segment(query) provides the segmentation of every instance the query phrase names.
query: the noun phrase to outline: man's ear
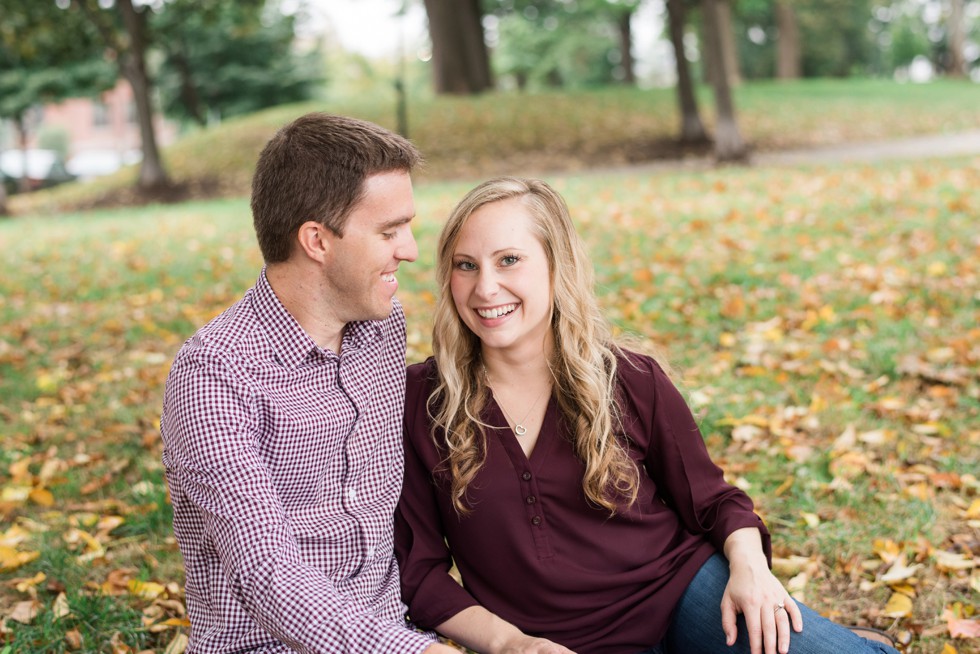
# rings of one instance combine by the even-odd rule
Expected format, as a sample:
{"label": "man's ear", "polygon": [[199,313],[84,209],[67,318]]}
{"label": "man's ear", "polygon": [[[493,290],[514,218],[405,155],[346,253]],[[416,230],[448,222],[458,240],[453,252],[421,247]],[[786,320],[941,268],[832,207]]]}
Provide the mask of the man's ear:
{"label": "man's ear", "polygon": [[336,237],[333,232],[319,223],[311,220],[304,223],[300,226],[297,235],[298,248],[308,257],[321,263],[326,261],[329,257],[333,242]]}

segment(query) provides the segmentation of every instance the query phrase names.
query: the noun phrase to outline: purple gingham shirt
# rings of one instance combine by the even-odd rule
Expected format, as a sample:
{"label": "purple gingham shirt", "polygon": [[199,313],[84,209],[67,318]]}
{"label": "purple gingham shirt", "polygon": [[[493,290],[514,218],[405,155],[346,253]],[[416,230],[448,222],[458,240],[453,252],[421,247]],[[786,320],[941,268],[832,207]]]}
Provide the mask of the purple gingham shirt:
{"label": "purple gingham shirt", "polygon": [[405,372],[405,319],[397,300],[389,319],[348,324],[339,354],[319,348],[280,303],[263,273],[244,297],[188,340],[175,358],[166,386],[161,425],[164,464],[174,510],[174,529],[185,563],[187,608],[192,627],[188,652],[374,652],[418,654],[434,641],[431,635],[414,632],[405,622],[393,549],[392,522],[401,487],[404,463],[401,437]]}

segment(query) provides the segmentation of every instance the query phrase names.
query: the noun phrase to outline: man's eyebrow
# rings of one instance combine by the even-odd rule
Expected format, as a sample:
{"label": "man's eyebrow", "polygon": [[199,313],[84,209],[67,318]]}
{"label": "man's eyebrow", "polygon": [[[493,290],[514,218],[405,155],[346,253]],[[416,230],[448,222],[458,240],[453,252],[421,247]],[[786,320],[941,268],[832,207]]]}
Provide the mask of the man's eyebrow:
{"label": "man's eyebrow", "polygon": [[385,230],[397,227],[408,223],[413,220],[414,216],[409,216],[390,220],[382,223],[377,227],[381,230]]}

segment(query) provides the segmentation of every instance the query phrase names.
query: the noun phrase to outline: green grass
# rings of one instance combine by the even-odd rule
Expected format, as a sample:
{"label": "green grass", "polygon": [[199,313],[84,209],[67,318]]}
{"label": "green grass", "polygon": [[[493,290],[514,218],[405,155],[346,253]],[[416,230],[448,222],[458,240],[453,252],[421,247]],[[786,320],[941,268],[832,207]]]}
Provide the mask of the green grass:
{"label": "green grass", "polygon": [[[816,564],[805,588],[807,602],[834,618],[914,633],[914,651],[940,651],[944,642],[942,612],[957,600],[977,609],[969,584],[977,569],[958,574],[937,568],[928,548],[963,553],[976,529],[963,515],[980,490],[975,478],[980,442],[980,343],[976,217],[980,202],[980,158],[875,165],[661,173],[639,172],[547,176],[566,198],[596,263],[598,289],[605,314],[642,346],[662,345],[697,416],[712,454],[736,483],[746,486],[773,530],[777,556],[804,556]],[[193,331],[236,299],[255,279],[260,263],[245,199],[227,199],[131,209],[34,216],[0,223],[0,245],[7,265],[0,279],[0,488],[12,494],[0,503],[5,531],[15,526],[26,534],[15,546],[40,558],[0,575],[0,615],[29,595],[6,582],[43,573],[58,584],[35,589],[42,611],[30,626],[7,622],[14,651],[60,651],[66,630],[79,629],[87,652],[103,651],[116,631],[130,647],[162,652],[177,630],[146,631],[140,617],[145,610],[176,611],[124,590],[108,595],[97,591],[113,573],[128,569],[129,579],[174,585],[156,600],[182,602],[180,558],[171,536],[157,433],[162,387],[173,354]],[[403,268],[399,294],[409,317],[409,361],[419,361],[429,353],[428,319],[434,299],[432,252],[441,222],[472,180],[417,184],[419,261]],[[890,541],[923,567],[916,576],[913,616],[893,620],[881,614],[891,591],[875,577],[888,567],[878,558],[876,540]],[[67,537],[73,525],[98,538],[106,552],[90,561]],[[28,487],[49,489],[54,503],[47,507],[12,493]],[[54,621],[52,606],[62,587],[75,617]],[[123,520],[107,532],[90,525],[90,516]],[[14,473],[27,457],[26,476]]]}

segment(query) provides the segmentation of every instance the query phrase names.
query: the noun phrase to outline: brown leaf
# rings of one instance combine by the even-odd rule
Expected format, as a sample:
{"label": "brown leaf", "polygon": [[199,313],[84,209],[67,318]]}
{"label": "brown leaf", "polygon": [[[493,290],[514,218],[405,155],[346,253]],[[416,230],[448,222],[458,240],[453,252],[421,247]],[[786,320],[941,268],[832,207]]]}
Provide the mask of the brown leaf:
{"label": "brown leaf", "polygon": [[65,639],[70,650],[78,650],[82,648],[83,644],[83,639],[81,634],[78,630],[73,628],[65,633]]}
{"label": "brown leaf", "polygon": [[980,619],[975,618],[971,619],[956,617],[955,613],[947,608],[943,613],[943,617],[946,621],[950,637],[954,638],[980,638]]}
{"label": "brown leaf", "polygon": [[35,600],[26,600],[14,604],[12,611],[7,614],[7,617],[20,623],[25,624],[30,624],[36,616],[41,605]]}

